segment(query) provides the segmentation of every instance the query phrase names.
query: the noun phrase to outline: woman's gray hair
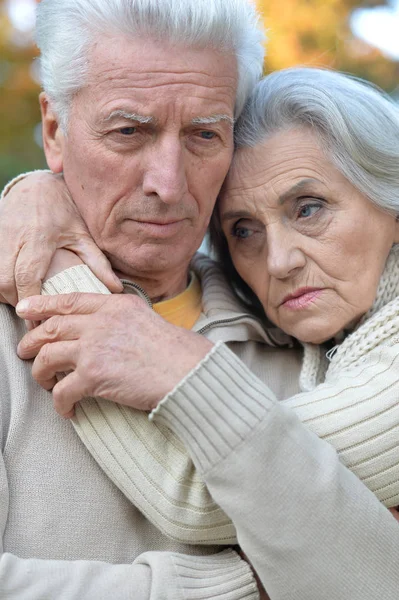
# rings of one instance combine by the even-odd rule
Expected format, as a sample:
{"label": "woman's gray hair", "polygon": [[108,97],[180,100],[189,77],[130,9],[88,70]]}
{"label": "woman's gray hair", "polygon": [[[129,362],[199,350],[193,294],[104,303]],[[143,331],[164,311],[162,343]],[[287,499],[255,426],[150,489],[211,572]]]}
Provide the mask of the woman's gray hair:
{"label": "woman's gray hair", "polygon": [[238,72],[238,86],[235,111],[235,116],[238,117],[249,95],[262,74],[264,54],[264,36],[254,4],[249,0],[42,0],[37,8],[36,40],[41,53],[41,74],[43,87],[52,102],[63,127],[67,124],[68,111],[73,95],[85,85],[88,71],[88,54],[92,43],[103,35],[121,34],[131,36],[150,36],[188,46],[234,52],[237,58]]}
{"label": "woman's gray hair", "polygon": [[[235,126],[236,148],[255,147],[280,131],[305,126],[317,135],[325,153],[336,167],[354,186],[377,206],[398,216],[399,212],[399,108],[388,95],[365,81],[333,71],[313,68],[292,68],[273,73],[259,82]],[[247,308],[259,316],[262,320],[267,321],[261,304],[256,296],[238,274],[231,259],[226,238],[223,233],[216,204],[210,226],[210,244],[214,254],[222,264],[226,278],[239,298],[246,304]],[[302,150],[299,146],[297,150],[299,158]],[[265,151],[259,146],[259,152]]]}
{"label": "woman's gray hair", "polygon": [[236,147],[255,146],[280,130],[304,126],[315,132],[328,155],[341,173],[362,193],[382,209],[399,213],[399,106],[386,94],[371,84],[359,79],[337,72],[313,68],[292,68],[273,73],[258,83],[236,126]]}

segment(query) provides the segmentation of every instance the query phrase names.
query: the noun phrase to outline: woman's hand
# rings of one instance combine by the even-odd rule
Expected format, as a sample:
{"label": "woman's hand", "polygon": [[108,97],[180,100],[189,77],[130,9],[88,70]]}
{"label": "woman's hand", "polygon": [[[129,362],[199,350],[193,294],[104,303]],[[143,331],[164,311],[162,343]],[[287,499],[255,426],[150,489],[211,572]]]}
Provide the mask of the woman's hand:
{"label": "woman's hand", "polygon": [[0,301],[15,305],[19,299],[40,293],[41,286],[57,248],[66,248],[75,253],[112,292],[120,292],[122,288],[119,280],[113,273],[109,262],[92,239],[70,195],[62,176],[44,172],[37,172],[16,183],[0,203]]}
{"label": "woman's hand", "polygon": [[[25,360],[35,358],[32,373],[37,382],[46,389],[52,389],[55,408],[60,415],[67,417],[73,416],[75,402],[90,396],[97,396],[141,410],[150,410],[157,406],[160,400],[169,392],[207,355],[213,344],[203,336],[169,324],[152,310],[145,302],[135,295],[109,295],[75,293],[57,296],[37,296],[20,302],[16,310],[22,318],[37,321],[45,321],[22,339],[18,347],[18,355]],[[55,375],[64,372],[70,373],[57,383]]]}

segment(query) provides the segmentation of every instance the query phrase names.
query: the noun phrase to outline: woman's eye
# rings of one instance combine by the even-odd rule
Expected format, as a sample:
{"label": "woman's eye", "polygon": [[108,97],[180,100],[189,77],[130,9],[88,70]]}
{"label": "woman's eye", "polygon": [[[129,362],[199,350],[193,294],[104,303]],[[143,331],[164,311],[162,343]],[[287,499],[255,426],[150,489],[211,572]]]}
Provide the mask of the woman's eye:
{"label": "woman's eye", "polygon": [[125,136],[130,136],[137,132],[137,128],[135,127],[125,127],[119,129],[119,133],[120,133]]}
{"label": "woman's eye", "polygon": [[237,226],[233,228],[233,236],[239,239],[245,239],[251,236],[253,232],[248,228],[240,226]]}
{"label": "woman's eye", "polygon": [[298,211],[298,217],[301,218],[307,218],[312,216],[318,212],[320,210],[321,206],[320,204],[306,204],[302,206],[301,206]]}

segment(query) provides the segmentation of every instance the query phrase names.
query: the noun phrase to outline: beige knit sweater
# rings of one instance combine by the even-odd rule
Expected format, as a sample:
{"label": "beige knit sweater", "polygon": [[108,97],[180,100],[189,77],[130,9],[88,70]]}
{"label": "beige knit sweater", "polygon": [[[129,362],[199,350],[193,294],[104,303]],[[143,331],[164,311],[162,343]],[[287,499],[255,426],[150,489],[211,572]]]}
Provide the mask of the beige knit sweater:
{"label": "beige knit sweater", "polygon": [[[399,399],[387,384],[388,379],[396,384],[396,368],[387,369],[387,362],[380,357],[386,346],[390,347],[398,332],[399,288],[399,247],[395,247],[390,254],[374,305],[355,332],[345,340],[329,362],[324,347],[306,345],[300,377],[300,388],[307,391],[283,400],[315,433],[332,444],[339,451],[341,459],[388,507],[399,504]],[[169,429],[160,423],[155,426],[149,423],[145,414],[101,400],[84,401],[78,409],[75,428],[91,453],[112,480],[158,529],[175,540],[196,544],[236,543],[235,531],[231,522],[213,501],[180,441]],[[215,337],[231,343],[237,335],[237,326],[258,328],[256,335],[246,332],[245,342],[259,340],[249,364],[252,370],[256,370],[266,384],[271,380],[269,373],[259,370],[265,356],[260,351],[261,345],[273,343],[273,338],[264,333],[255,320],[248,317],[230,294],[218,269],[207,259],[198,257],[193,265],[202,281],[205,305],[213,297],[218,298],[214,306],[209,306],[195,329],[212,331]],[[104,287],[83,267],[77,267],[60,275],[44,286],[45,293],[68,292],[76,289],[105,292]],[[277,397],[281,400],[296,391],[291,384]],[[280,337],[279,343],[288,342],[288,338]],[[222,331],[219,321],[226,321]]]}
{"label": "beige knit sweater", "polygon": [[[310,434],[273,398],[297,392],[299,357],[293,350],[270,350],[256,321],[239,312],[232,298],[222,292],[213,273],[204,287],[204,314],[199,327],[213,339],[230,340],[232,349],[241,348],[242,357],[271,385],[272,392],[246,371],[246,395],[242,394],[240,363],[224,366],[220,371],[220,347],[210,357],[216,368],[211,385],[212,395],[197,392],[196,379],[204,392],[201,372],[209,370],[209,359],[197,369],[183,385],[193,392],[188,408],[198,413],[200,403],[215,405],[218,417],[212,416],[212,424],[202,422],[204,439],[196,434],[195,445],[208,444],[202,451],[207,460],[206,468],[194,457],[216,500],[234,520],[240,539],[275,598],[346,598],[366,600],[379,587],[390,600],[398,583],[382,559],[398,542],[398,526],[368,490],[338,462],[329,445]],[[245,565],[231,552],[197,560],[169,552],[140,554],[146,550],[188,550],[187,546],[168,540],[142,516],[96,464],[67,423],[55,416],[49,395],[31,382],[29,365],[18,360],[14,349],[24,330],[10,308],[0,307],[1,344],[0,363],[1,422],[3,461],[0,467],[0,521],[4,551],[0,564],[0,594],[8,598],[75,598],[100,599],[116,595],[120,598],[255,598],[254,583]],[[228,461],[218,446],[226,442],[226,423],[232,432],[240,431],[238,449],[229,444]],[[330,551],[338,533],[342,537],[338,553]],[[242,451],[255,454],[255,460],[240,457]],[[356,574],[350,586],[347,577],[356,567]],[[290,527],[280,518],[289,511]],[[270,433],[259,437],[259,424]],[[253,403],[255,398],[259,405],[248,419]],[[88,270],[75,267],[85,279]],[[192,438],[184,440],[192,452]],[[299,566],[307,565],[299,579]],[[290,435],[278,435],[285,428]],[[260,440],[265,447],[258,453]],[[363,583],[371,593],[364,594]],[[267,567],[258,558],[267,559]],[[137,557],[133,567],[128,563]],[[359,510],[362,523],[358,526]]]}
{"label": "beige knit sweater", "polygon": [[[399,572],[396,556],[399,545],[399,525],[376,499],[376,495],[388,505],[398,504],[399,424],[399,248],[394,246],[387,262],[374,305],[356,329],[331,355],[330,364],[321,347],[306,346],[301,376],[302,388],[309,390],[282,402],[276,402],[276,395],[258,379],[222,344],[217,344],[204,360],[170,393],[152,414],[154,420],[167,426],[180,436],[207,484],[213,497],[235,523],[239,541],[273,599],[394,600],[398,598]],[[349,470],[343,469],[334,448],[338,450],[341,459],[374,491],[375,497]],[[321,441],[310,429],[329,442]]]}
{"label": "beige knit sweater", "polygon": [[[137,446],[130,444],[140,426],[130,414],[127,428],[113,429],[121,421],[114,405],[109,402],[103,413],[93,400],[83,405],[75,426],[87,447],[80,440],[71,422],[59,418],[53,409],[51,395],[36,385],[31,376],[31,364],[18,359],[15,348],[25,331],[24,323],[16,317],[12,308],[0,305],[0,441],[2,452],[0,463],[0,600],[99,600],[111,598],[140,600],[181,599],[257,600],[257,587],[248,565],[231,550],[215,554],[220,546],[189,545],[167,536],[147,518],[130,497],[133,487],[154,506],[159,520],[168,504],[168,490],[161,487],[165,480],[176,481],[180,490],[180,465],[187,465],[201,498],[206,489],[178,438],[171,434],[162,442],[168,446],[173,441],[167,461],[153,442],[161,437],[166,428],[141,419],[151,434],[136,437]],[[225,296],[221,308],[217,280],[212,284],[212,274],[207,268],[203,285],[208,291],[199,325],[207,330],[207,335],[231,341],[248,363],[260,353],[254,349],[265,335],[256,320],[242,312],[233,299]],[[106,291],[85,267],[76,267],[47,282],[46,293],[60,292],[78,288],[84,291]],[[267,358],[270,347],[262,344],[265,351],[261,370],[271,378],[277,373],[275,392],[279,394],[283,370],[276,359],[278,350]],[[127,454],[137,471],[127,471],[123,481],[118,464]],[[96,448],[111,455],[116,441],[121,447],[112,458],[96,455]],[[297,389],[298,369],[291,379],[291,391]],[[223,514],[212,501],[213,511]],[[232,331],[231,320],[237,324]],[[187,500],[193,502],[190,491]],[[176,465],[174,456],[181,458]],[[172,497],[172,505],[179,505]]]}

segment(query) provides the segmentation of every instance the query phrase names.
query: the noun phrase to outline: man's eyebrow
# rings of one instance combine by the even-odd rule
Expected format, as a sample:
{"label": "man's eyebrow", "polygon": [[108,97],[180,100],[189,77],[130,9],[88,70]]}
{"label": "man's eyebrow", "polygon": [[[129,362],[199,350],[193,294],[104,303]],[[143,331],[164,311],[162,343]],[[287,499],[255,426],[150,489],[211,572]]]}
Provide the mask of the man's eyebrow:
{"label": "man's eyebrow", "polygon": [[124,110],[118,109],[110,113],[103,121],[107,122],[117,118],[121,118],[143,124],[155,123],[155,118],[151,116],[147,116],[141,115],[137,113],[131,113]]}
{"label": "man's eyebrow", "polygon": [[234,119],[228,115],[224,114],[217,114],[206,117],[196,117],[190,122],[194,125],[210,125],[225,121],[229,123],[233,128],[235,123]]}

